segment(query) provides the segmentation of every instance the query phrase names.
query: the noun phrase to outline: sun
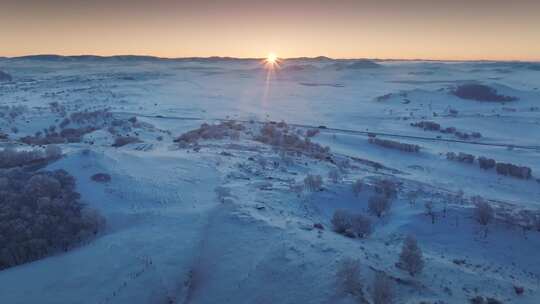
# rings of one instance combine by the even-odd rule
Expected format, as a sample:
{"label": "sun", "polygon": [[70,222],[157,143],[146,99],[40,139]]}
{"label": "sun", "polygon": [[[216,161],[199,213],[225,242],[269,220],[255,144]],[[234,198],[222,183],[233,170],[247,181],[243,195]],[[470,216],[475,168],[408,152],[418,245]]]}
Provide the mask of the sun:
{"label": "sun", "polygon": [[278,59],[277,55],[274,53],[269,53],[267,56],[266,61],[271,64],[273,64],[277,63]]}
{"label": "sun", "polygon": [[271,52],[272,53],[269,53],[264,61],[264,66],[265,64],[266,69],[273,70],[280,67],[279,66],[279,65],[281,61],[275,53]]}

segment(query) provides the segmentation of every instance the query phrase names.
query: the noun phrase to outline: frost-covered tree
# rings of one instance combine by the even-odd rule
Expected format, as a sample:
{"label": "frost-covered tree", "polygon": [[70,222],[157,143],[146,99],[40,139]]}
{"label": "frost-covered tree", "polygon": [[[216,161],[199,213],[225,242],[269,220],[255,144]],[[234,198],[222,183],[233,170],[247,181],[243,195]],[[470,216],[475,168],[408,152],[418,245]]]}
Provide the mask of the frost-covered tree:
{"label": "frost-covered tree", "polygon": [[388,197],[380,195],[376,195],[372,197],[371,197],[368,202],[368,208],[369,212],[376,216],[380,218],[381,217],[386,213],[388,213],[391,207],[392,203],[390,199]]}
{"label": "frost-covered tree", "polygon": [[374,304],[389,304],[393,303],[394,297],[392,282],[388,277],[388,276],[383,273],[377,273],[374,279],[372,289],[372,298]]}
{"label": "frost-covered tree", "polygon": [[416,237],[410,235],[405,238],[399,258],[399,267],[405,270],[412,276],[414,276],[422,272],[424,266],[423,255],[421,250],[417,243]]}
{"label": "frost-covered tree", "polygon": [[42,258],[59,251],[66,251],[94,235],[103,228],[104,220],[97,212],[88,209],[79,201],[80,195],[75,190],[75,179],[64,170],[34,172],[18,169],[10,170],[0,170],[0,270]]}

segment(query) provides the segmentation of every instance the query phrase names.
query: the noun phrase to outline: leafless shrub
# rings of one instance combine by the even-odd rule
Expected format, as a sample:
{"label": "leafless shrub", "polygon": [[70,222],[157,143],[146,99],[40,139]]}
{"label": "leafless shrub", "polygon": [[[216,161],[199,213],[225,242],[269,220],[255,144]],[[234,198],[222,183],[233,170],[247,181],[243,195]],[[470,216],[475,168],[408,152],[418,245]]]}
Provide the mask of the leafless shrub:
{"label": "leafless shrub", "polygon": [[470,137],[470,135],[468,133],[460,131],[456,131],[455,130],[454,135],[457,137],[461,139],[469,139]]}
{"label": "leafless shrub", "polygon": [[91,176],[91,180],[97,182],[102,183],[106,183],[111,181],[111,177],[110,174],[104,173],[97,173]]}
{"label": "leafless shrub", "polygon": [[389,304],[393,303],[394,297],[392,282],[384,273],[378,272],[375,276],[373,283],[372,290],[372,294],[373,304]]}
{"label": "leafless shrub", "polygon": [[353,238],[357,237],[362,238],[369,236],[372,232],[371,220],[367,217],[361,214],[353,214],[343,209],[339,209],[334,212],[331,222],[333,226],[334,231],[340,234]]}
{"label": "leafless shrub", "polygon": [[141,141],[138,137],[130,136],[118,136],[117,138],[116,136],[114,143],[111,145],[114,147],[121,147],[129,144],[136,143],[140,143]]}
{"label": "leafless shrub", "polygon": [[310,174],[304,178],[304,183],[305,187],[307,190],[312,192],[319,191],[322,187],[323,182],[321,176],[319,175],[312,175]]}
{"label": "leafless shrub", "polygon": [[413,152],[415,153],[420,151],[420,146],[414,144],[402,143],[396,141],[379,139],[379,138],[374,137],[376,138],[369,138],[369,143],[381,146],[387,148],[394,149],[406,152]]}
{"label": "leafless shrub", "polygon": [[226,138],[231,138],[235,137],[239,138],[238,130],[239,131],[246,129],[242,124],[238,124],[233,121],[228,121],[217,124],[209,124],[205,123],[200,126],[200,128],[187,132],[173,140],[179,144],[188,145],[194,144],[201,140],[206,140],[213,139],[218,140]]}
{"label": "leafless shrub", "polygon": [[502,304],[504,303],[499,300],[491,297],[476,296],[468,300],[472,304]]}
{"label": "leafless shrub", "polygon": [[481,225],[485,227],[484,232],[484,237],[487,237],[488,229],[488,225],[494,218],[494,213],[493,209],[488,202],[487,202],[481,197],[477,196],[472,198],[474,205],[475,203],[474,216],[475,220]]}
{"label": "leafless shrub", "polygon": [[33,136],[26,136],[21,138],[20,141],[30,145],[44,145],[66,143],[71,143],[80,142],[85,134],[95,131],[96,129],[92,127],[82,127],[80,128],[66,128],[62,129],[59,133],[55,131],[38,132]]}
{"label": "leafless shrub", "polygon": [[57,113],[62,117],[66,115],[66,110],[65,106],[62,105],[55,101],[56,102],[53,102],[49,103],[49,105],[51,112],[56,113]]}
{"label": "leafless shrub", "polygon": [[465,163],[470,163],[470,164],[474,163],[475,157],[474,155],[469,154],[461,152],[458,154],[457,154],[453,152],[449,152],[446,156],[448,160],[457,161]]}
{"label": "leafless shrub", "polygon": [[60,136],[63,138],[68,142],[72,143],[79,142],[81,141],[83,136],[96,130],[96,128],[92,127],[82,127],[80,128],[65,128],[60,131]]}
{"label": "leafless shrub", "polygon": [[61,151],[58,151],[59,148],[50,148],[54,150],[50,150],[46,152],[40,150],[17,150],[13,148],[6,148],[0,151],[0,168],[14,168],[12,167],[31,165],[40,164],[56,158],[61,155]]}
{"label": "leafless shrub", "polygon": [[322,147],[321,145],[311,142],[309,138],[302,138],[293,132],[289,132],[288,128],[280,128],[277,124],[267,123],[262,126],[258,135],[254,136],[255,140],[272,146],[277,149],[281,149],[289,151],[293,151],[307,155],[320,160],[326,160],[331,159],[330,151],[330,147]]}
{"label": "leafless shrub", "polygon": [[357,179],[351,186],[354,196],[358,197],[363,188],[363,181],[361,179]]}
{"label": "leafless shrub", "polygon": [[320,133],[319,129],[308,129],[306,132],[306,137],[313,137]]}
{"label": "leafless shrub", "polygon": [[[503,175],[516,177],[522,179],[530,179],[532,176],[532,170],[530,167],[515,165],[516,164],[496,162],[494,159],[490,159],[482,156],[478,158],[478,162],[481,169],[490,169],[495,167],[497,173]],[[456,161],[473,164],[476,156],[469,154],[460,152],[459,154],[452,152],[448,152],[446,156],[448,160]]]}
{"label": "leafless shrub", "polygon": [[496,163],[494,159],[490,159],[482,156],[478,158],[478,161],[480,168],[488,170],[489,169],[491,169],[495,167]]}
{"label": "leafless shrub", "polygon": [[473,138],[481,138],[482,136],[483,135],[479,132],[473,132],[469,135]]}
{"label": "leafless shrub", "polygon": [[353,259],[349,258],[344,258],[339,264],[337,268],[336,275],[336,284],[338,288],[342,293],[350,295],[357,297],[363,297],[363,287],[362,280],[360,274],[360,264],[358,260]]}
{"label": "leafless shrub", "polygon": [[499,174],[503,175],[507,175],[515,177],[522,179],[530,179],[532,175],[532,169],[528,167],[523,166],[519,166],[509,163],[497,163],[496,166],[496,172]]}
{"label": "leafless shrub", "polygon": [[434,131],[438,131],[441,129],[441,125],[437,123],[430,121],[422,121],[415,123],[411,123],[411,126],[421,128],[425,130]]}
{"label": "leafless shrub", "polygon": [[416,238],[410,235],[405,238],[399,258],[399,262],[398,264],[400,268],[408,272],[412,277],[422,272],[424,266],[423,255],[421,250],[417,243]]}
{"label": "leafless shrub", "polygon": [[370,198],[368,202],[368,208],[369,212],[376,216],[380,218],[381,217],[386,213],[388,213],[391,207],[392,203],[392,202],[388,197],[380,195],[375,195]]}

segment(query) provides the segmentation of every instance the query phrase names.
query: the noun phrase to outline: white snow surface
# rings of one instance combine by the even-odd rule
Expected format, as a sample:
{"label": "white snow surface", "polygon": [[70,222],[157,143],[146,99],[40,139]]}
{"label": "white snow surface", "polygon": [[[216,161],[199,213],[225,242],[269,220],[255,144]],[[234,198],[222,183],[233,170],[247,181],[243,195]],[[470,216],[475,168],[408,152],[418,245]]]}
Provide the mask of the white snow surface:
{"label": "white snow surface", "polygon": [[[108,109],[115,119],[137,118],[139,126],[125,132],[142,140],[119,148],[111,146],[115,138],[105,127],[85,135],[81,143],[59,144],[65,155],[45,169],[65,169],[77,179],[77,190],[88,207],[96,209],[108,220],[104,232],[73,250],[0,271],[0,304],[127,303],[354,303],[356,299],[339,293],[335,275],[340,260],[348,257],[359,259],[366,298],[370,301],[371,280],[376,272],[384,272],[392,278],[396,303],[466,303],[475,296],[493,297],[505,303],[540,303],[540,232],[504,222],[505,215],[540,211],[540,71],[518,65],[477,62],[380,61],[380,69],[330,69],[331,61],[300,60],[283,61],[283,69],[270,72],[254,61],[49,61],[0,59],[0,69],[12,75],[13,81],[0,83],[0,106],[26,106],[25,113],[13,119],[0,116],[0,132],[10,135],[0,145],[29,148],[17,140],[63,120],[48,104],[55,101],[70,113],[86,110]],[[300,132],[319,127],[320,133],[310,140],[329,147],[333,157],[350,160],[338,183],[334,183],[326,176],[337,165],[302,154],[285,159],[276,149],[254,140],[251,133],[257,133],[261,122],[287,122],[290,128]],[[332,231],[331,216],[337,208],[365,214],[374,181],[385,177],[402,184],[389,214],[379,219],[371,215],[374,233],[365,239],[351,239]],[[172,139],[207,122],[211,124],[230,119],[237,121],[247,128],[236,138],[200,140],[196,149],[179,147]],[[446,160],[446,152],[462,152],[532,168],[532,179],[524,180],[481,169],[477,165]],[[518,97],[517,101],[503,103],[463,100],[449,93],[454,86],[469,82],[483,83],[497,89],[500,94]],[[424,271],[414,278],[396,266],[404,237],[411,234],[415,235],[426,259]],[[497,217],[484,239],[483,229],[473,218],[471,196],[481,195],[495,207]],[[482,138],[461,141],[451,134],[420,130],[409,123],[428,120],[466,132],[481,132]],[[420,145],[420,153],[408,153],[372,145],[365,132],[378,133],[377,137]],[[290,186],[301,184],[306,174],[320,174],[324,181],[322,191],[295,193]],[[357,198],[351,191],[351,183],[360,177],[367,185]],[[91,175],[101,172],[111,174],[111,182],[103,184],[90,180]],[[437,215],[435,223],[425,213],[424,202],[433,201]],[[408,202],[407,193],[422,189],[416,204]],[[465,198],[458,203],[448,198],[462,190]],[[218,198],[215,188],[226,188],[231,193]],[[384,167],[377,169],[364,160],[380,163]],[[524,293],[517,296],[514,286],[524,287]],[[312,227],[316,222],[325,226],[323,230]]]}

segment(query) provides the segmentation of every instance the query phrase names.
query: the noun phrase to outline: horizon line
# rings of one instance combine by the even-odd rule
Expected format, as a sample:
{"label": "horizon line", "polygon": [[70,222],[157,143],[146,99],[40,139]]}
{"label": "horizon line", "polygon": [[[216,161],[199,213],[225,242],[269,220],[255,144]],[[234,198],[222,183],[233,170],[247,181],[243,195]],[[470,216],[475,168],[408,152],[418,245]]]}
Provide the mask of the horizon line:
{"label": "horizon line", "polygon": [[[67,55],[51,53],[37,53],[33,54],[13,56],[0,56],[0,59],[18,59],[44,57],[74,58],[74,59],[82,57],[112,58],[119,57],[143,57],[161,60],[177,60],[200,59],[217,59],[250,60],[265,60],[265,57],[246,57],[224,56],[215,55],[207,56],[195,56],[173,57],[167,57],[151,55],[135,54],[95,55],[97,54],[73,54]],[[523,59],[457,59],[446,59],[424,58],[388,58],[366,57],[331,57],[323,55],[316,56],[278,57],[280,60],[313,60],[317,59],[336,60],[361,60],[384,61],[422,61],[445,62],[507,62],[540,63],[540,59],[527,60]]]}

